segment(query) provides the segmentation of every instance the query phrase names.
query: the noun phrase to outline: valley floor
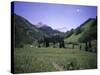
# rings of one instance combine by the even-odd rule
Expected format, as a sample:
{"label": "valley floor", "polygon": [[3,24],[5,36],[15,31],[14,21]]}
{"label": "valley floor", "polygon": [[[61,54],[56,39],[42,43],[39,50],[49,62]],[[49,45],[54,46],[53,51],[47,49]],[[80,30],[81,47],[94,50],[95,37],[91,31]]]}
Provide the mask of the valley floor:
{"label": "valley floor", "polygon": [[38,72],[43,72],[58,71],[74,70],[90,69],[94,69],[97,68],[97,54],[95,53],[83,51],[81,51],[78,49],[72,49],[56,48],[35,48],[27,47],[25,48],[15,48],[14,62],[15,73],[23,73]]}

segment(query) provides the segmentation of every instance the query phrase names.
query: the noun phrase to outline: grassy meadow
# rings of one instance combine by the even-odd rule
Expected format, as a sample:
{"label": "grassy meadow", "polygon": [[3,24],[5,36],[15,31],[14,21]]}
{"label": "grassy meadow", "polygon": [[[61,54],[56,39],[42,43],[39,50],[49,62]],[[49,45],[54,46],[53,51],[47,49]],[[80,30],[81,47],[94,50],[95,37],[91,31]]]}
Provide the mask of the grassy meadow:
{"label": "grassy meadow", "polygon": [[83,50],[79,50],[78,48],[73,49],[69,48],[70,49],[66,48],[49,48],[51,47],[47,48],[35,48],[27,46],[28,47],[20,48],[15,48],[14,61],[15,74],[16,73],[24,73],[28,72],[26,73],[35,72],[43,72],[58,71],[74,70],[90,69],[95,69],[97,66],[97,57],[96,53],[91,52],[87,52]]}

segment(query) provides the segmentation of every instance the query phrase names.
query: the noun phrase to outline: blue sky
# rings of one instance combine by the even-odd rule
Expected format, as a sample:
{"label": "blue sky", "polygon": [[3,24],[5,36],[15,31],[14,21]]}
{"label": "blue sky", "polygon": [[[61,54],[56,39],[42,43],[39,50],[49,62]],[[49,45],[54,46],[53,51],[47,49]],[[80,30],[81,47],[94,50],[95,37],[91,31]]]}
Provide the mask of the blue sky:
{"label": "blue sky", "polygon": [[22,16],[27,19],[30,23],[37,25],[39,22],[43,22],[42,23],[47,25],[53,28],[54,29],[56,29],[60,31],[64,32],[73,28],[75,28],[82,24],[85,21],[89,18],[95,18],[97,15],[97,7],[95,6],[84,6],[76,5],[60,4],[56,4],[46,3],[42,3],[26,2],[20,2],[16,1],[18,2],[14,2],[14,13],[18,14],[18,15]]}

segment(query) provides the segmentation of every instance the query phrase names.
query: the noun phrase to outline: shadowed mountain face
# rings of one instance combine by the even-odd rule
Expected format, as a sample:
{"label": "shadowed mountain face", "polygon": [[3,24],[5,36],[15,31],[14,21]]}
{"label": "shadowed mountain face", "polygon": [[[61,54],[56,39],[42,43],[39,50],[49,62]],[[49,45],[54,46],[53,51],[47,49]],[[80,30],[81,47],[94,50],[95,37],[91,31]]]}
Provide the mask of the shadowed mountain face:
{"label": "shadowed mountain face", "polygon": [[50,36],[56,35],[57,34],[61,34],[59,35],[63,34],[61,35],[65,34],[60,32],[61,31],[53,30],[51,27],[47,26],[43,26],[39,28],[41,30]]}
{"label": "shadowed mountain face", "polygon": [[[40,30],[30,23],[25,19],[22,17],[15,14],[11,16],[14,18],[15,33],[15,47],[17,47],[21,46],[25,44],[31,43],[35,40],[41,36],[42,36],[41,32],[42,33]],[[39,34],[41,35],[38,35]]]}
{"label": "shadowed mountain face", "polygon": [[65,33],[62,33],[56,30],[53,30],[51,27],[47,26],[36,27],[36,25],[31,24],[29,21],[22,17],[18,15],[14,14],[13,13],[12,17],[14,20],[12,21],[14,21],[13,25],[15,26],[15,39],[16,43],[15,41],[15,47],[17,47],[21,46],[25,44],[32,44],[34,40],[35,41],[38,40],[44,37],[45,36],[50,37],[56,34],[61,35]]}
{"label": "shadowed mountain face", "polygon": [[36,25],[35,26],[45,33],[49,36],[52,36],[58,34],[62,36],[64,36],[64,33],[57,30],[52,29],[51,27],[47,25],[42,23],[43,22],[40,22]]}

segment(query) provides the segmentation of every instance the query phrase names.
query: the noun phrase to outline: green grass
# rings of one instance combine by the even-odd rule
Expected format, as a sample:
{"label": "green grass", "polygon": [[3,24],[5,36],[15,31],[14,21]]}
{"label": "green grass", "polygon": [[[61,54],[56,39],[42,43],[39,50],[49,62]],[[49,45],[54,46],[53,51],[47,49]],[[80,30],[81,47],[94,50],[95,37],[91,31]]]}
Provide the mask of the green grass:
{"label": "green grass", "polygon": [[90,21],[81,27],[84,29],[89,29],[93,23],[95,21],[93,20]]}
{"label": "green grass", "polygon": [[93,69],[97,67],[97,60],[96,53],[92,53],[78,50],[79,49],[66,49],[60,48],[62,49],[58,48],[34,48],[26,47],[24,48],[15,48],[15,54],[14,58],[15,58],[14,60],[15,64],[14,62],[15,73],[22,73],[37,72],[41,72],[56,71],[71,70],[87,69],[91,69],[91,68]]}
{"label": "green grass", "polygon": [[85,31],[89,29],[90,28],[91,28],[92,23],[93,25],[94,20],[92,20],[88,22],[81,27],[81,29],[84,29],[84,31],[77,35],[76,36],[74,32],[70,37],[64,39],[66,43],[67,42],[78,42],[78,38],[79,40],[80,36],[81,38],[84,32]]}
{"label": "green grass", "polygon": [[78,40],[82,35],[84,33],[81,33],[77,35],[73,34],[69,37],[64,39],[65,42],[78,42]]}

